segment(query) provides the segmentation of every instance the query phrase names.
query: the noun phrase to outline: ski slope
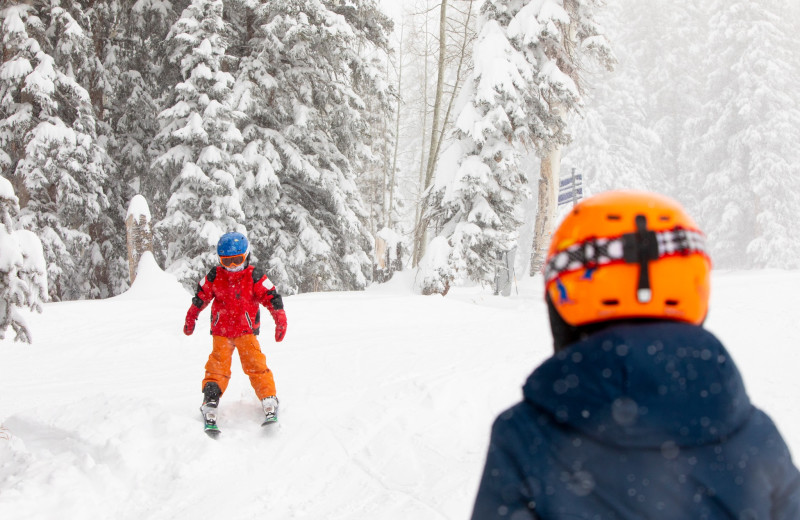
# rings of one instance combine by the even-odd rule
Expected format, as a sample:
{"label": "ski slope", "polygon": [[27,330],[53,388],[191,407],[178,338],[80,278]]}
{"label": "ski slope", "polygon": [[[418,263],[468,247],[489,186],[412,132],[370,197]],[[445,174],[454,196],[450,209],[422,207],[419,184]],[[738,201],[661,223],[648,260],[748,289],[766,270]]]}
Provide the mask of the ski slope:
{"label": "ski slope", "polygon": [[[0,421],[6,429],[0,441],[0,519],[180,519],[184,518],[350,520],[464,519],[469,516],[483,465],[490,426],[496,414],[519,399],[521,386],[530,371],[551,353],[551,343],[540,281],[524,279],[511,298],[496,297],[480,288],[454,289],[446,298],[414,295],[408,274],[361,293],[319,293],[285,297],[289,329],[284,342],[275,344],[268,326],[261,337],[262,347],[274,372],[281,404],[279,430],[262,431],[260,407],[235,357],[231,383],[220,404],[221,437],[213,441],[203,433],[199,410],[203,369],[212,342],[205,330],[209,310],[202,313],[194,336],[182,335],[183,319],[192,296],[152,263],[145,263],[132,289],[109,300],[46,304],[44,313],[29,316],[34,345],[0,341]],[[715,273],[709,328],[725,342],[739,365],[754,402],[772,415],[796,455],[800,453],[800,409],[793,404],[800,392],[799,334],[793,325],[800,315],[800,273],[796,272]]]}

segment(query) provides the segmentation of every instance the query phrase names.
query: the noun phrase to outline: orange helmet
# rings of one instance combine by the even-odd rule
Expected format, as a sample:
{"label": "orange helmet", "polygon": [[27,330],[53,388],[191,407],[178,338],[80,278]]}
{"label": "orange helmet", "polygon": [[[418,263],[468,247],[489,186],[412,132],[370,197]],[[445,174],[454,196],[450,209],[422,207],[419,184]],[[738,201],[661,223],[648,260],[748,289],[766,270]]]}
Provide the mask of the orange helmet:
{"label": "orange helmet", "polygon": [[568,325],[579,326],[610,320],[630,318],[661,318],[700,324],[704,321],[708,308],[711,263],[705,248],[705,237],[679,203],[667,197],[651,193],[631,191],[612,191],[593,196],[576,205],[565,218],[552,237],[545,267],[545,290],[557,312]]}

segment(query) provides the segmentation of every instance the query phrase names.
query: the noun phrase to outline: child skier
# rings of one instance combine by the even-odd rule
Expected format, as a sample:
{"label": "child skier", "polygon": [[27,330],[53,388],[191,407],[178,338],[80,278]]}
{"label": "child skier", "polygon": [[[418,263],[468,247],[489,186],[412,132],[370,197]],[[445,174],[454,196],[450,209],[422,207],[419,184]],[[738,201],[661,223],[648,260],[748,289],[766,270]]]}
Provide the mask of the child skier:
{"label": "child skier", "polygon": [[792,520],[800,519],[800,477],[785,442],[769,417],[750,403],[739,371],[721,343],[702,326],[708,310],[711,265],[698,227],[674,200],[644,192],[609,192],[587,199],[574,207],[553,235],[545,271],[545,299],[549,312],[555,353],[534,371],[523,388],[523,401],[501,414],[494,423],[485,468],[472,515],[472,520],[599,519],[751,519]]}
{"label": "child skier", "polygon": [[250,249],[247,238],[237,231],[223,234],[216,247],[220,264],[211,269],[200,283],[185,318],[184,333],[189,336],[193,333],[199,313],[213,300],[211,311],[211,333],[213,337],[213,348],[206,364],[202,388],[204,398],[201,411],[207,424],[207,429],[216,430],[216,409],[220,398],[226,390],[231,374],[231,360],[234,349],[238,349],[243,371],[247,374],[266,415],[265,423],[277,421],[278,403],[273,375],[268,367],[256,337],[260,327],[260,304],[268,309],[275,323],[275,341],[281,342],[286,334],[287,323],[282,301],[274,286],[261,270],[249,264]]}

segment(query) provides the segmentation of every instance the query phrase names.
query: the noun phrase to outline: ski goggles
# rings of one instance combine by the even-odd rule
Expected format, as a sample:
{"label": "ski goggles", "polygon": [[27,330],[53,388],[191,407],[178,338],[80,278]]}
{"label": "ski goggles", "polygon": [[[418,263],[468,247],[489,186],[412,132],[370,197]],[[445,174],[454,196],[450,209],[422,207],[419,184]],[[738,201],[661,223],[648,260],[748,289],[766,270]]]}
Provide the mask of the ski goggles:
{"label": "ski goggles", "polygon": [[243,264],[246,258],[246,254],[237,254],[239,255],[225,256],[221,256],[219,257],[221,265],[225,267],[237,267]]}

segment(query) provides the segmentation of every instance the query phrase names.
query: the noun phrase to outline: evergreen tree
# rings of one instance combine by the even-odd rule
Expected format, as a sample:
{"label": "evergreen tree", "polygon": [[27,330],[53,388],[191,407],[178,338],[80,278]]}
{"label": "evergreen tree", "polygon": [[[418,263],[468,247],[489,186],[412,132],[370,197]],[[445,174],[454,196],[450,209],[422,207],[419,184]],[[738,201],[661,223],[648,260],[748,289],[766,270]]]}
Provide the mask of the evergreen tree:
{"label": "evergreen tree", "polygon": [[707,49],[703,39],[708,23],[707,10],[702,3],[684,2],[663,3],[656,0],[620,0],[609,3],[609,7],[597,15],[614,46],[618,62],[613,72],[589,69],[583,72],[595,78],[587,95],[583,118],[574,118],[571,122],[573,139],[564,161],[582,173],[587,190],[592,193],[610,189],[646,189],[668,194],[689,205],[695,202],[700,190],[685,189],[692,183],[689,173],[693,167],[691,146],[700,130],[692,123],[703,104],[703,78],[707,72]]}
{"label": "evergreen tree", "polygon": [[[646,0],[635,2],[614,2],[598,15],[598,20],[614,44],[617,63],[612,72],[590,63],[584,73],[594,78],[584,97],[586,103],[581,116],[570,119],[573,140],[565,152],[564,165],[582,175],[585,192],[594,193],[612,189],[633,189],[662,191],[674,191],[672,180],[664,177],[665,152],[661,137],[654,129],[650,119],[652,96],[646,84],[645,73],[650,70],[647,65],[664,56],[662,33],[671,33],[672,26],[665,27],[653,21],[667,6],[658,7]],[[659,37],[654,37],[654,31],[659,31]]]}
{"label": "evergreen tree", "polygon": [[[177,67],[164,69],[163,43],[176,18],[171,2],[163,0],[120,0],[95,3],[91,11],[95,47],[100,49],[106,87],[104,95],[107,100],[103,105],[104,120],[110,128],[113,137],[108,140],[107,148],[115,163],[122,207],[136,194],[143,194],[153,208],[156,220],[163,218],[172,179],[150,169],[152,159],[150,146],[159,129],[158,104],[179,80]],[[173,72],[173,76],[166,76],[166,72]]]}
{"label": "evergreen tree", "polygon": [[708,74],[708,48],[703,38],[708,30],[708,9],[706,3],[678,2],[666,4],[657,2],[631,2],[628,6],[634,18],[628,25],[637,32],[627,45],[634,59],[646,93],[642,109],[647,119],[647,127],[657,135],[660,144],[653,152],[652,170],[648,172],[649,189],[670,195],[690,207],[696,204],[700,189],[685,189],[694,184],[689,172],[694,168],[691,147],[703,131],[693,122],[702,110],[704,86],[703,78]]}
{"label": "evergreen tree", "polygon": [[[587,163],[591,190],[627,187],[641,187],[669,194],[684,203],[707,234],[715,266],[732,268],[787,267],[797,266],[797,237],[794,224],[798,190],[798,152],[792,143],[798,140],[797,89],[793,87],[800,73],[796,57],[800,38],[791,25],[799,7],[788,1],[764,2],[663,3],[652,0],[621,0],[607,22],[621,60],[618,72],[607,85],[599,85],[596,99],[587,107],[587,122],[595,129],[579,134],[568,158],[575,164]],[[629,112],[620,102],[625,100],[636,101]],[[628,165],[641,171],[636,177]]]}
{"label": "evergreen tree", "polygon": [[40,7],[23,5],[11,6],[3,10],[3,52],[8,58],[3,65],[4,72],[0,78],[0,146],[9,152],[2,158],[3,174],[11,180],[20,196],[21,210],[20,223],[41,237],[48,266],[49,294],[55,300],[105,297],[114,293],[119,285],[113,271],[125,266],[114,244],[115,232],[113,218],[108,216],[109,202],[107,195],[109,160],[98,140],[95,115],[88,91],[79,84],[77,77],[91,67],[92,43],[78,21],[82,16],[78,5],[70,4],[78,19],[68,10],[54,2]]}
{"label": "evergreen tree", "polygon": [[392,24],[388,18],[380,12],[373,0],[354,0],[349,2],[333,3],[330,10],[341,15],[352,29],[356,37],[356,47],[348,58],[352,72],[353,89],[363,102],[363,106],[359,108],[363,122],[360,126],[359,144],[347,155],[352,157],[352,167],[368,216],[368,228],[372,236],[376,237],[381,229],[390,224],[389,205],[390,184],[395,182],[390,170],[394,129],[392,125],[392,103],[396,94],[387,81],[386,72],[389,57],[387,33],[391,30]]}
{"label": "evergreen tree", "polygon": [[230,231],[244,231],[244,217],[238,187],[241,175],[237,156],[243,144],[243,138],[236,124],[244,115],[229,108],[228,102],[234,78],[225,68],[228,27],[223,18],[223,4],[221,0],[194,0],[184,11],[172,28],[167,39],[169,63],[179,69],[182,80],[176,84],[166,108],[159,115],[161,129],[155,139],[156,147],[161,153],[153,164],[157,174],[173,179],[165,218],[155,226],[163,244],[167,245],[166,268],[187,286],[193,285],[216,260],[215,245],[221,234]]}
{"label": "evergreen tree", "polygon": [[581,95],[577,74],[583,54],[595,55],[602,61],[610,61],[608,48],[592,18],[596,2],[586,1],[510,2],[506,0],[488,0],[483,4],[474,54],[475,67],[471,84],[464,91],[454,134],[455,139],[442,158],[429,208],[439,222],[440,235],[447,237],[452,248],[449,261],[452,269],[459,276],[486,283],[492,283],[505,254],[517,244],[517,230],[522,222],[522,203],[528,195],[526,173],[522,165],[527,156],[536,151],[551,160],[553,149],[567,142],[566,114],[579,106]]}
{"label": "evergreen tree", "polygon": [[0,175],[0,340],[4,339],[6,331],[10,326],[15,333],[15,340],[31,343],[31,334],[19,309],[29,309],[41,312],[41,303],[46,300],[46,268],[41,243],[37,237],[31,232],[17,229],[16,219],[19,213],[19,205],[12,186],[8,180]]}
{"label": "evergreen tree", "polygon": [[800,80],[800,63],[792,49],[792,39],[797,39],[796,30],[781,15],[787,8],[788,3],[769,1],[716,2],[712,8],[708,50],[707,102],[696,126],[707,130],[698,141],[692,186],[701,186],[703,195],[697,214],[706,233],[715,265],[730,268],[797,267],[800,263],[800,235],[796,226],[800,195],[800,101],[796,86]]}
{"label": "evergreen tree", "polygon": [[269,258],[270,276],[290,293],[320,290],[362,289],[371,275],[373,241],[366,226],[367,219],[353,168],[367,157],[375,144],[368,130],[367,104],[364,93],[374,89],[380,74],[358,52],[358,44],[382,45],[384,25],[357,16],[361,9],[374,9],[374,2],[321,2],[317,0],[277,0],[266,3],[248,2],[249,16],[247,52],[241,59],[232,105],[248,116],[242,132],[247,144],[242,156],[250,168],[242,185],[254,254]]}
{"label": "evergreen tree", "polygon": [[67,10],[75,21],[84,29],[85,37],[82,47],[73,46],[68,40],[64,46],[69,54],[67,65],[74,73],[75,81],[85,88],[89,96],[95,128],[93,137],[104,172],[103,188],[107,201],[107,207],[101,216],[102,226],[97,226],[93,249],[96,263],[89,273],[89,283],[94,288],[86,297],[105,297],[121,293],[128,287],[125,234],[119,231],[124,228],[125,205],[132,195],[130,188],[119,178],[118,165],[108,151],[116,146],[116,133],[111,124],[111,108],[114,102],[115,80],[119,75],[116,60],[115,36],[124,6],[117,0],[106,0],[83,4],[75,2],[66,3]]}

